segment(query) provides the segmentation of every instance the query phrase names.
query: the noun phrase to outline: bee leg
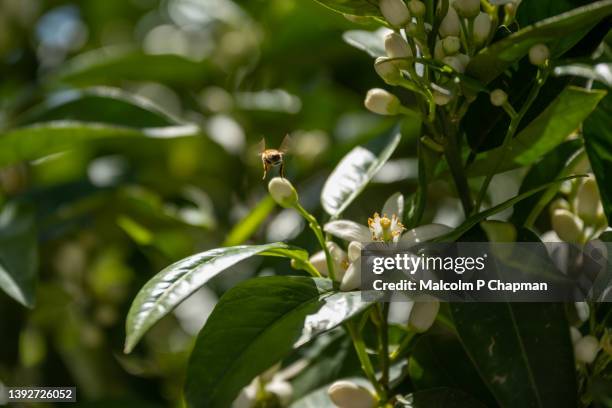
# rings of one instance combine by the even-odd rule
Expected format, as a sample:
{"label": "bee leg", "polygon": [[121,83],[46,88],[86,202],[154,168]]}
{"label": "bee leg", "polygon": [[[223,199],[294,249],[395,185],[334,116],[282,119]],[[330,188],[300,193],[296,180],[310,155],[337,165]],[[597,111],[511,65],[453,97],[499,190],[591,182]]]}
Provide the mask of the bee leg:
{"label": "bee leg", "polygon": [[281,178],[285,178],[284,163],[285,162],[281,163],[280,168],[280,174]]}
{"label": "bee leg", "polygon": [[263,175],[262,180],[265,180],[267,175],[268,167],[267,163],[264,160],[263,162],[263,171],[264,171]]}

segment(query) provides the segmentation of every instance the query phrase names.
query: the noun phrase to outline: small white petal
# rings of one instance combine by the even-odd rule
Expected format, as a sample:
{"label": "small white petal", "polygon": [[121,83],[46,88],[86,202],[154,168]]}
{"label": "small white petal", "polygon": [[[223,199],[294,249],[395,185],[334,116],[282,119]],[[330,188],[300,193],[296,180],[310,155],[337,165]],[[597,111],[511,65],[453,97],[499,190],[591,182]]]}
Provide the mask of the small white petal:
{"label": "small white petal", "polygon": [[415,228],[410,230],[403,234],[400,240],[401,244],[412,244],[421,243],[427,241],[445,234],[451,231],[453,229],[445,225],[439,224],[427,224]]}
{"label": "small white petal", "polygon": [[325,224],[324,231],[338,238],[348,241],[368,242],[371,241],[371,234],[369,230],[366,226],[347,220],[337,220]]}
{"label": "small white petal", "polygon": [[340,285],[340,291],[350,291],[355,290],[359,288],[361,284],[361,266],[359,262],[355,262],[350,264],[344,275],[344,276]]}
{"label": "small white petal", "polygon": [[404,204],[404,197],[401,193],[397,192],[388,198],[383,207],[382,213],[386,214],[390,217],[395,214],[400,220],[403,218]]}

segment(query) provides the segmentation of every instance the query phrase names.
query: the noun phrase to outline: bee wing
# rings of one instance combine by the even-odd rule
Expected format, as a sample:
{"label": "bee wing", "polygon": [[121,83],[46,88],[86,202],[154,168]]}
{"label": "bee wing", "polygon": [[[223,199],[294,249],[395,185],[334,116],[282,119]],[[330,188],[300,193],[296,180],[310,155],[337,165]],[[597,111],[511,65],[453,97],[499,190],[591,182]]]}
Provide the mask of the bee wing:
{"label": "bee wing", "polygon": [[260,142],[257,144],[256,149],[256,154],[259,155],[265,151],[266,147],[265,138],[262,138]]}
{"label": "bee wing", "polygon": [[292,148],[293,143],[293,139],[287,134],[283,139],[281,144],[278,150],[283,153],[288,153]]}

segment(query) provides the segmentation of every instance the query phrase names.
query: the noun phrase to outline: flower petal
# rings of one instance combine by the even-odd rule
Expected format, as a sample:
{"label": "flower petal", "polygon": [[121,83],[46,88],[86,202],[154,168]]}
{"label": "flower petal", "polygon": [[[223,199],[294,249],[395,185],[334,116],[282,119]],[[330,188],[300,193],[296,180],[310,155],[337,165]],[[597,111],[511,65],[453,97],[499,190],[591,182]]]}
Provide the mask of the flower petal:
{"label": "flower petal", "polygon": [[361,284],[361,266],[360,262],[355,262],[350,264],[344,276],[340,285],[340,291],[350,291],[355,290],[359,288]]}
{"label": "flower petal", "polygon": [[399,220],[403,219],[403,215],[405,203],[404,196],[400,192],[396,192],[388,198],[384,205],[382,210],[382,214],[387,214],[388,217],[392,217],[391,216],[396,214]]}
{"label": "flower petal", "polygon": [[453,229],[443,224],[427,224],[415,228],[408,231],[403,234],[400,240],[401,244],[412,244],[421,243],[432,239],[447,233]]}
{"label": "flower petal", "polygon": [[347,241],[370,242],[371,240],[371,235],[369,230],[366,226],[347,220],[337,220],[325,224],[324,231],[336,237]]}

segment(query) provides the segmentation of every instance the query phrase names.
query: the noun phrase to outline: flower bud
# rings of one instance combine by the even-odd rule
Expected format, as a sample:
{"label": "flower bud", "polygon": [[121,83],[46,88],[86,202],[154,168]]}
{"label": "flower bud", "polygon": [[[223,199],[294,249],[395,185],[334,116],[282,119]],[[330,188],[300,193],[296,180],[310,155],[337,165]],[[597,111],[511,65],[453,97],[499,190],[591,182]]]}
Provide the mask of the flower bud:
{"label": "flower bud", "polygon": [[458,15],[465,18],[474,18],[479,14],[480,10],[480,0],[455,0],[452,4],[453,8],[457,11]]}
{"label": "flower bud", "polygon": [[350,291],[355,290],[359,288],[361,284],[361,265],[359,261],[350,263],[341,281],[340,288],[341,291]]}
{"label": "flower bud", "polygon": [[459,17],[457,13],[453,7],[449,7],[448,12],[444,18],[441,22],[439,29],[439,33],[441,37],[453,36],[458,37],[460,36],[460,24]]}
{"label": "flower bud", "polygon": [[572,326],[570,328],[570,334],[571,340],[574,345],[582,338],[582,334],[580,332],[576,327]]}
{"label": "flower bud", "polygon": [[419,36],[420,32],[419,26],[415,23],[411,22],[406,25],[405,31],[407,36],[410,37],[416,38]]}
{"label": "flower bud", "polygon": [[599,351],[599,344],[598,339],[591,335],[588,335],[583,337],[576,342],[574,346],[574,350],[576,361],[583,363],[588,364],[592,363],[595,359]]}
{"label": "flower bud", "polygon": [[448,56],[443,58],[443,62],[453,68],[453,70],[457,72],[462,73],[465,71],[465,67],[462,62],[461,59],[455,56]]}
{"label": "flower bud", "polygon": [[384,46],[388,57],[391,58],[413,58],[412,50],[404,38],[398,33],[392,32],[385,36]]}
{"label": "flower bud", "polygon": [[442,40],[442,44],[445,55],[450,56],[454,55],[458,53],[461,47],[461,43],[459,38],[455,36],[448,36]]}
{"label": "flower bud", "polygon": [[548,48],[545,44],[540,43],[532,46],[529,50],[529,58],[530,62],[534,65],[539,66],[543,65],[548,60],[550,56],[550,52]]}
{"label": "flower bud", "polygon": [[432,299],[425,301],[415,301],[411,310],[408,325],[411,329],[419,333],[427,331],[433,324],[438,313],[440,304],[438,300]]}
{"label": "flower bud", "polygon": [[575,206],[577,215],[588,222],[591,221],[596,220],[599,215],[604,211],[601,203],[596,180],[592,177],[590,177],[581,184],[576,195],[575,202]]}
{"label": "flower bud", "polygon": [[426,10],[426,6],[425,5],[422,1],[416,0],[412,0],[408,3],[408,7],[411,13],[414,17],[419,18],[425,15]]}
{"label": "flower bud", "polygon": [[380,0],[379,6],[381,13],[385,19],[390,24],[395,27],[400,27],[406,24],[410,21],[410,13],[406,5],[403,0]]}
{"label": "flower bud", "polygon": [[553,212],[552,219],[552,225],[555,232],[556,232],[560,239],[566,242],[576,243],[581,242],[582,236],[583,222],[576,216],[568,210],[558,209]]}
{"label": "flower bud", "polygon": [[401,106],[398,98],[394,95],[385,90],[379,88],[375,88],[369,90],[366,96],[364,104],[366,108],[372,112],[383,115],[394,115],[398,114]]}
{"label": "flower bud", "polygon": [[362,243],[355,241],[353,241],[349,243],[348,250],[348,258],[350,262],[358,262],[360,259],[361,255],[361,251],[363,247]]}
{"label": "flower bud", "polygon": [[473,28],[473,38],[476,44],[481,45],[485,43],[489,36],[491,29],[491,17],[486,13],[482,12],[477,15],[474,21]]}
{"label": "flower bud", "polygon": [[[331,256],[334,266],[335,278],[339,283],[343,278],[346,270],[349,264],[346,253],[334,242],[330,241],[325,244]],[[322,250],[312,255],[309,259],[310,263],[320,272],[322,276],[329,276],[329,272],[326,259],[325,252]]]}
{"label": "flower bud", "polygon": [[434,48],[434,59],[439,60],[437,61],[442,61],[445,56],[443,44],[442,40],[436,40]]}
{"label": "flower bud", "polygon": [[508,96],[503,90],[499,89],[494,89],[490,94],[490,100],[491,104],[498,107],[502,106],[507,102]]}
{"label": "flower bud", "polygon": [[570,208],[568,201],[563,198],[558,198],[551,203],[549,207],[551,215],[552,214],[553,214],[555,210],[560,209],[562,209],[569,210]]}
{"label": "flower bud", "polygon": [[433,94],[434,103],[439,106],[443,106],[449,103],[452,99],[452,93],[448,92],[438,91],[440,90],[435,90],[434,89]]}
{"label": "flower bud", "polygon": [[468,55],[461,53],[457,54],[455,56],[460,62],[463,66],[463,67],[464,72],[470,62],[470,58]]}
{"label": "flower bud", "polygon": [[402,78],[398,67],[393,61],[388,58],[384,57],[378,57],[375,62],[374,67],[376,72],[387,84],[391,85],[395,85],[399,84]]}
{"label": "flower bud", "polygon": [[285,178],[279,177],[275,177],[269,182],[268,186],[268,190],[270,194],[276,203],[285,208],[290,208],[294,206],[298,203],[298,196],[296,191],[291,182]]}
{"label": "flower bud", "polygon": [[375,406],[375,400],[371,393],[363,387],[361,387],[351,381],[341,380],[333,383],[328,390],[328,394],[333,403],[337,406],[343,408],[371,408]]}

